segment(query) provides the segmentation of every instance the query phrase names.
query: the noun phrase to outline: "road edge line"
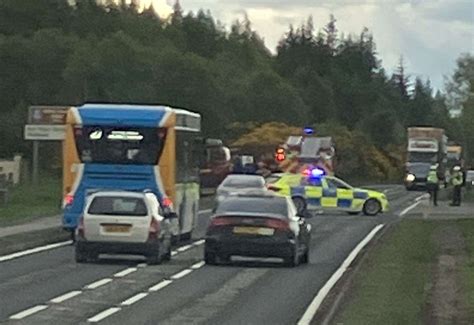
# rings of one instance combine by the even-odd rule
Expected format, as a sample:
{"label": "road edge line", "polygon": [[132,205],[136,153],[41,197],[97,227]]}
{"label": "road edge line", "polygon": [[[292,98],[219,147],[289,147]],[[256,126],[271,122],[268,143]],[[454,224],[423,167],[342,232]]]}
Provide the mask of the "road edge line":
{"label": "road edge line", "polygon": [[362,239],[346,258],[341,265],[332,275],[329,279],[324,285],[318,292],[309,305],[303,315],[297,323],[297,325],[306,325],[310,324],[319,308],[326,297],[330,291],[335,285],[345,272],[358,255],[359,253],[372,239],[385,225],[383,224],[379,224],[372,229],[367,236]]}

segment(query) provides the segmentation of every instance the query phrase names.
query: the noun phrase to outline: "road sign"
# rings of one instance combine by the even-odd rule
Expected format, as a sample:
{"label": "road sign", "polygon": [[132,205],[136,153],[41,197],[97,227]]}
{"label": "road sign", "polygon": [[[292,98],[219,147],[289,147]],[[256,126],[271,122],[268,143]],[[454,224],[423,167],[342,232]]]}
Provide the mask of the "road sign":
{"label": "road sign", "polygon": [[30,106],[29,111],[28,120],[29,124],[50,125],[64,125],[66,121],[66,116],[70,106]]}
{"label": "road sign", "polygon": [[64,140],[65,136],[65,125],[43,125],[30,124],[26,125],[25,124],[24,135],[25,140],[50,140],[48,141],[57,140]]}

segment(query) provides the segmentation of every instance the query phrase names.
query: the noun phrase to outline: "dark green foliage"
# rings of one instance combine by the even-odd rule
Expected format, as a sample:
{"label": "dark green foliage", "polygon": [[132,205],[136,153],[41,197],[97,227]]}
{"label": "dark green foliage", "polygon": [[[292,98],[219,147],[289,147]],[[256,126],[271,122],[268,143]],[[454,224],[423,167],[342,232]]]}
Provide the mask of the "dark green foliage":
{"label": "dark green foliage", "polygon": [[344,37],[339,34],[334,16],[318,32],[311,17],[301,27],[291,27],[278,46],[276,55],[272,55],[247,18],[233,23],[228,32],[206,11],[184,13],[178,1],[169,19],[158,18],[152,7],[140,11],[133,0],[131,5],[126,1],[64,0],[0,0],[0,134],[2,141],[0,156],[9,155],[17,151],[29,154],[20,129],[26,120],[26,107],[33,104],[72,105],[95,101],[108,102],[161,103],[188,108],[202,113],[205,134],[228,139],[226,126],[233,123],[278,121],[297,126],[333,121],[348,134],[357,134],[357,139],[381,149],[404,142],[404,127],[417,124],[434,124],[453,129],[447,120],[447,112],[442,95],[433,98],[429,83],[417,79],[412,96],[409,90],[409,82],[402,61],[392,78],[386,75],[377,56],[375,42],[366,28],[357,36]]}

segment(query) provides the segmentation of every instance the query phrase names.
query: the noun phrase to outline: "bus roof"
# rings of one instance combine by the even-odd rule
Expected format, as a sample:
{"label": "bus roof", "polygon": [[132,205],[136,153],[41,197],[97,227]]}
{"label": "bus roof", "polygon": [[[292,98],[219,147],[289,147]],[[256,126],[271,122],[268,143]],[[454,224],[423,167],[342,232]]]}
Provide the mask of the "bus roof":
{"label": "bus roof", "polygon": [[85,104],[72,110],[75,118],[74,119],[77,124],[88,125],[128,126],[157,127],[163,125],[173,110],[173,109],[167,106],[116,104]]}

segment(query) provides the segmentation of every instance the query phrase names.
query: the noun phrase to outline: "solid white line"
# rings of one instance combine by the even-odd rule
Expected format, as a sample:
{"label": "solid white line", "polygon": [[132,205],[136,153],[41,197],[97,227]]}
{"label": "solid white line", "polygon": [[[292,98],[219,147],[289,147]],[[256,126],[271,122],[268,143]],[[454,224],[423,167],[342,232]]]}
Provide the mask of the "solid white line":
{"label": "solid white line", "polygon": [[194,246],[198,246],[203,244],[206,242],[204,241],[206,240],[202,239],[200,240],[199,240],[193,243]]}
{"label": "solid white line", "polygon": [[198,215],[208,213],[212,212],[212,209],[203,209],[205,210],[201,210],[197,213],[200,214]]}
{"label": "solid white line", "polygon": [[160,290],[171,284],[174,281],[168,280],[164,280],[149,288],[148,291],[153,292],[159,291]]}
{"label": "solid white line", "polygon": [[297,324],[300,325],[306,325],[310,324],[313,318],[320,306],[323,301],[332,288],[342,276],[347,269],[360,252],[365,246],[375,235],[378,231],[385,226],[381,224],[373,228],[371,232],[357,245],[344,261],[341,265],[336,271],[319,291],[312,301],[303,315]]}
{"label": "solid white line", "polygon": [[192,269],[187,269],[183,270],[176,274],[170,277],[170,279],[175,280],[179,279],[187,275],[193,271]]}
{"label": "solid white line", "polygon": [[57,297],[50,300],[51,303],[61,303],[78,295],[82,293],[82,291],[72,291],[70,292]]}
{"label": "solid white line", "polygon": [[414,203],[405,209],[401,212],[399,213],[399,217],[402,217],[403,216],[413,209],[421,203],[421,201],[418,201]]}
{"label": "solid white line", "polygon": [[176,251],[172,251],[171,254],[171,256],[174,256],[178,254],[178,252]]}
{"label": "solid white line", "polygon": [[203,261],[199,262],[191,266],[190,268],[194,270],[198,269],[204,266],[206,264],[204,263],[206,262]]}
{"label": "solid white line", "polygon": [[29,255],[40,252],[53,249],[60,247],[66,246],[72,244],[71,240],[68,241],[55,243],[30,249],[23,251],[18,252],[3,256],[0,257],[0,262],[2,262]]}
{"label": "solid white line", "polygon": [[13,315],[8,318],[14,320],[19,320],[29,316],[43,310],[48,308],[48,306],[46,305],[39,305],[34,307],[33,307],[18,313]]}
{"label": "solid white line", "polygon": [[114,277],[118,277],[119,278],[124,277],[129,274],[137,271],[137,268],[135,267],[130,267],[132,268],[128,268],[115,274],[114,273]]}
{"label": "solid white line", "polygon": [[119,305],[123,306],[129,306],[144,298],[148,295],[148,293],[142,292],[143,293],[139,293],[124,301]]}
{"label": "solid white line", "polygon": [[177,248],[178,253],[179,252],[183,252],[191,248],[193,246],[191,245],[187,245]]}
{"label": "solid white line", "polygon": [[86,286],[85,285],[85,289],[95,289],[104,285],[113,281],[112,280],[111,278],[105,278],[92,283]]}
{"label": "solid white line", "polygon": [[99,322],[107,317],[108,317],[121,310],[121,308],[119,307],[112,307],[108,309],[103,311],[100,313],[88,319],[87,320],[87,321],[92,323]]}

